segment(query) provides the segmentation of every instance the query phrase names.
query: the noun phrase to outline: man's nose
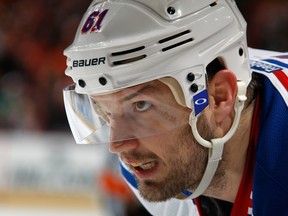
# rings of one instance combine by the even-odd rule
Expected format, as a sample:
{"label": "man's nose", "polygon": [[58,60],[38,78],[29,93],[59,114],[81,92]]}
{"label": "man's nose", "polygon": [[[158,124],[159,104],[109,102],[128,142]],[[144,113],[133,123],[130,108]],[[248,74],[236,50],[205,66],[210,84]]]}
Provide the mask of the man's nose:
{"label": "man's nose", "polygon": [[109,147],[109,151],[112,153],[119,154],[124,152],[128,152],[134,149],[136,149],[139,144],[138,139],[134,138],[134,139],[120,141],[110,142]]}
{"label": "man's nose", "polygon": [[110,141],[109,150],[111,153],[115,153],[117,154],[122,152],[129,151],[137,147],[138,145],[138,141],[133,132],[134,129],[132,129],[130,123],[121,119],[117,119],[117,120],[114,119],[110,121]]}

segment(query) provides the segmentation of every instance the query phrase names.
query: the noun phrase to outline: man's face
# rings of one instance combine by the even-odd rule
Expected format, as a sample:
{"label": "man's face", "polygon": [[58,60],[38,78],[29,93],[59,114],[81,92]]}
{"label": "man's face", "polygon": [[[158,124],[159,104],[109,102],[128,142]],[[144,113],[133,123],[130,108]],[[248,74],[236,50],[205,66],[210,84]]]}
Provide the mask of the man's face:
{"label": "man's face", "polygon": [[[142,196],[149,201],[163,201],[175,196],[185,189],[195,189],[201,179],[207,160],[207,150],[197,144],[192,134],[188,121],[191,110],[178,104],[169,88],[160,81],[153,81],[148,83],[117,92],[107,96],[92,96],[92,99],[96,101],[111,129],[110,136],[110,151],[119,155],[121,159],[130,169],[134,174],[138,183],[138,188]],[[198,121],[202,126],[202,135],[207,137],[212,136],[209,129],[205,124],[201,117]]]}

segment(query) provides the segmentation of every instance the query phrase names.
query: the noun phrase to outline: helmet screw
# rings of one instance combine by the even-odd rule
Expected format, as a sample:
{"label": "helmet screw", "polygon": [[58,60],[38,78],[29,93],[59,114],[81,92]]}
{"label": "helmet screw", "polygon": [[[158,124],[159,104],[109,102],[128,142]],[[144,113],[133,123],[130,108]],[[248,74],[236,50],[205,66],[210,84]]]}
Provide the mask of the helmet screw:
{"label": "helmet screw", "polygon": [[176,11],[175,8],[170,6],[170,7],[167,8],[167,12],[170,16],[171,15],[175,14]]}
{"label": "helmet screw", "polygon": [[78,79],[78,85],[83,88],[86,86],[86,82],[84,80],[80,79],[79,81]]}
{"label": "helmet screw", "polygon": [[104,86],[105,85],[107,84],[107,79],[104,77],[100,77],[99,79],[99,83]]}
{"label": "helmet screw", "polygon": [[196,92],[198,91],[198,85],[194,83],[194,85],[193,83],[190,87],[190,90],[195,93]]}
{"label": "helmet screw", "polygon": [[189,73],[187,76],[187,80],[191,82],[193,82],[195,79],[195,75],[193,73]]}

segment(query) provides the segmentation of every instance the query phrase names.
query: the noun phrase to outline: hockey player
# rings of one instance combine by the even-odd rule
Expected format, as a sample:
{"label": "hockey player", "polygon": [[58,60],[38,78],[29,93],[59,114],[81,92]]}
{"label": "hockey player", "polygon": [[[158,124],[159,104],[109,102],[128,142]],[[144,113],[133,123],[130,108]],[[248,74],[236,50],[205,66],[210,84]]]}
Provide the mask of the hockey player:
{"label": "hockey player", "polygon": [[288,211],[288,156],[288,142],[286,137],[288,133],[288,102],[287,55],[272,53],[272,57],[261,58],[253,49],[250,59],[246,42],[246,24],[233,0],[107,0],[94,0],[87,10],[79,27],[73,44],[63,52],[67,57],[67,75],[73,78],[74,84],[64,89],[64,99],[66,111],[71,129],[77,143],[82,144],[109,144],[110,152],[118,154],[121,164],[122,173],[136,195],[152,215],[231,215],[235,216],[250,215],[285,215]]}

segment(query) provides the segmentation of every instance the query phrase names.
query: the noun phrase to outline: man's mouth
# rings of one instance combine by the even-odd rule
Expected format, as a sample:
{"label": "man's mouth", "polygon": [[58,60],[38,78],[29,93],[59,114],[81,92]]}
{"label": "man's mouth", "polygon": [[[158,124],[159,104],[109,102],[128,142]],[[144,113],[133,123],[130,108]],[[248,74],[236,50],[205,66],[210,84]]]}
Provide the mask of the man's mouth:
{"label": "man's mouth", "polygon": [[156,160],[152,160],[154,161],[144,162],[133,162],[127,163],[130,165],[131,169],[131,170],[138,178],[143,179],[153,178],[157,172],[159,165]]}
{"label": "man's mouth", "polygon": [[132,166],[136,169],[144,170],[148,170],[152,168],[156,165],[156,162],[154,161],[150,161],[152,162],[142,163],[131,163],[131,167]]}

